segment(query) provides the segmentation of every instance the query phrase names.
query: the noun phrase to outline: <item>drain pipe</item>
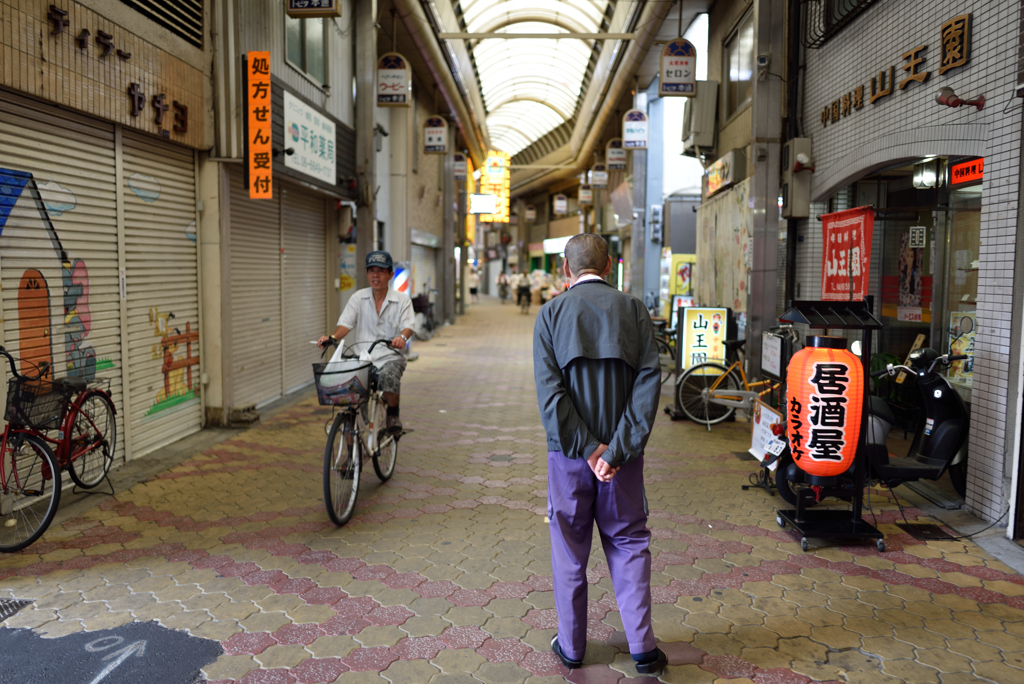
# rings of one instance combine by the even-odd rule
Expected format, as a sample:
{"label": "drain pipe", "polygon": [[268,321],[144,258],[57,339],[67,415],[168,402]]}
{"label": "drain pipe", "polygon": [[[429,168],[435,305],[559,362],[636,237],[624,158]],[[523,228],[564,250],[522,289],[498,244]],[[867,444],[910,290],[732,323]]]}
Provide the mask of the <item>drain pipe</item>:
{"label": "drain pipe", "polygon": [[588,132],[578,152],[565,162],[568,166],[545,174],[528,181],[524,184],[513,188],[514,195],[526,195],[549,186],[553,182],[574,176],[585,170],[611,116],[615,114],[615,106],[622,97],[633,85],[634,75],[650,48],[673,3],[648,1],[644,6],[632,40],[626,50],[605,97],[593,122],[577,121],[577,128],[583,126]]}
{"label": "drain pipe", "polygon": [[[800,58],[801,0],[788,0],[788,37],[787,76],[788,80],[787,95],[787,110],[788,116],[787,139],[799,138],[799,109],[801,104],[799,96]],[[786,264],[784,294],[785,305],[797,298],[795,291],[796,281],[795,270],[799,220],[790,217],[786,223]]]}
{"label": "drain pipe", "polygon": [[486,148],[480,125],[465,104],[462,92],[455,80],[433,30],[418,0],[394,0],[394,7],[427,65],[445,100],[456,115],[461,130],[469,148],[469,153],[477,168],[482,168],[486,154]]}

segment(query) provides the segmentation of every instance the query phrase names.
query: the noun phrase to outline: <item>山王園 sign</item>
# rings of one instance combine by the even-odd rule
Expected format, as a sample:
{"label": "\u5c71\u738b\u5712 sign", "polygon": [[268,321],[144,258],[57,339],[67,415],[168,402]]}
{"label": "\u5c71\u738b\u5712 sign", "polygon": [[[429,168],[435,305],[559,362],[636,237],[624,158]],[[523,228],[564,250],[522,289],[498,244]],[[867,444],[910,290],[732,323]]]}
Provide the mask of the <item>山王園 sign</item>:
{"label": "\u5c71\u738b\u5712 sign", "polygon": [[868,288],[874,213],[870,207],[864,206],[848,210],[822,215],[823,243],[822,282],[822,301],[863,301],[868,293]]}

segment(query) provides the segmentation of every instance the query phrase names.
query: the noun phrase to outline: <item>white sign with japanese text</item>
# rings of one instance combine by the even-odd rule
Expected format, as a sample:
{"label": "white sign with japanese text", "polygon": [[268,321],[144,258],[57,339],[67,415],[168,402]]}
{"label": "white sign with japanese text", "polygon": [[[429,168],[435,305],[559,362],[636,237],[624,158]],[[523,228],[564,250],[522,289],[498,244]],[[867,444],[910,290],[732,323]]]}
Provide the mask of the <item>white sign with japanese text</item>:
{"label": "white sign with japanese text", "polygon": [[642,111],[638,109],[631,109],[624,114],[622,124],[622,135],[623,147],[629,149],[647,149],[648,145],[649,123],[647,115]]}
{"label": "white sign with japanese text", "polygon": [[623,147],[622,138],[614,138],[608,142],[606,146],[605,155],[606,165],[608,170],[627,170],[627,152]]}
{"label": "white sign with japanese text", "polygon": [[448,128],[447,122],[442,117],[429,117],[426,122],[424,132],[425,154],[444,154],[447,150]]}
{"label": "white sign with japanese text", "polygon": [[379,58],[377,68],[377,106],[409,106],[411,99],[411,69],[408,61],[401,55],[397,53],[386,53]]}
{"label": "white sign with japanese text", "polygon": [[568,200],[566,196],[562,194],[559,194],[553,197],[553,213],[558,214],[564,214],[568,213]]}
{"label": "white sign with japanese text", "polygon": [[772,425],[783,423],[783,416],[777,411],[771,408],[759,400],[755,400],[753,410],[753,420],[751,444],[748,452],[763,463],[767,455],[771,454],[775,457],[767,467],[774,472],[778,464],[777,457],[781,450],[785,445],[772,431]]}
{"label": "white sign with japanese text", "polygon": [[286,148],[294,149],[294,154],[283,154],[285,166],[332,185],[337,183],[336,169],[335,124],[327,117],[306,104],[286,91],[284,95],[284,124]]}
{"label": "white sign with japanese text", "polygon": [[659,97],[678,96],[692,97],[696,95],[696,72],[697,52],[693,45],[685,39],[680,38],[669,41],[663,48],[660,60],[659,91]]}
{"label": "white sign with japanese text", "polygon": [[455,180],[465,181],[468,174],[468,169],[466,157],[463,154],[457,153],[453,155],[453,175]]}

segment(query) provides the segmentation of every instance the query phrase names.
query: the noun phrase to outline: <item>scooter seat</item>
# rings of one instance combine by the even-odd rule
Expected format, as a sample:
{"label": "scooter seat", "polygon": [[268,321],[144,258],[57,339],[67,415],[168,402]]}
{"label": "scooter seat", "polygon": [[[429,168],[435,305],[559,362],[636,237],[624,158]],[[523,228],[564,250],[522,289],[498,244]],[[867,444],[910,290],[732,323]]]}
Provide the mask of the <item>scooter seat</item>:
{"label": "scooter seat", "polygon": [[876,416],[890,425],[896,424],[895,417],[890,407],[886,401],[880,397],[872,395],[870,398],[870,410],[872,415]]}
{"label": "scooter seat", "polygon": [[886,464],[876,464],[877,473],[885,480],[894,481],[902,481],[924,479],[936,480],[942,472],[943,466],[941,462],[928,461],[911,458],[893,458]]}

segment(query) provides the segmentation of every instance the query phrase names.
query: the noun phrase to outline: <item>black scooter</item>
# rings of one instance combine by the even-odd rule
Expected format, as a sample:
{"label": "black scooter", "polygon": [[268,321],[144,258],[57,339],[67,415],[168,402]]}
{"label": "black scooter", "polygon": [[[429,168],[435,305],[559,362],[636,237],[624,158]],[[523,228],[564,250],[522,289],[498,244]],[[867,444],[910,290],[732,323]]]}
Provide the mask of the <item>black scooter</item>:
{"label": "black scooter", "polygon": [[[921,386],[925,421],[917,429],[908,458],[890,459],[885,439],[895,419],[887,403],[879,397],[871,396],[868,424],[867,449],[869,464],[869,479],[882,482],[891,488],[907,482],[922,480],[938,480],[948,469],[954,487],[961,496],[966,495],[966,486],[969,414],[964,401],[946,378],[934,371],[939,366],[947,367],[954,362],[971,358],[963,355],[940,355],[932,348],[920,348],[909,355],[909,366],[889,364],[885,369],[872,373],[873,377],[896,374],[902,371],[912,374]],[[806,485],[805,473],[795,464],[787,448],[780,456],[776,474],[776,485],[782,498],[795,507],[798,489]],[[840,488],[844,483],[852,487],[852,472],[840,476]]]}

